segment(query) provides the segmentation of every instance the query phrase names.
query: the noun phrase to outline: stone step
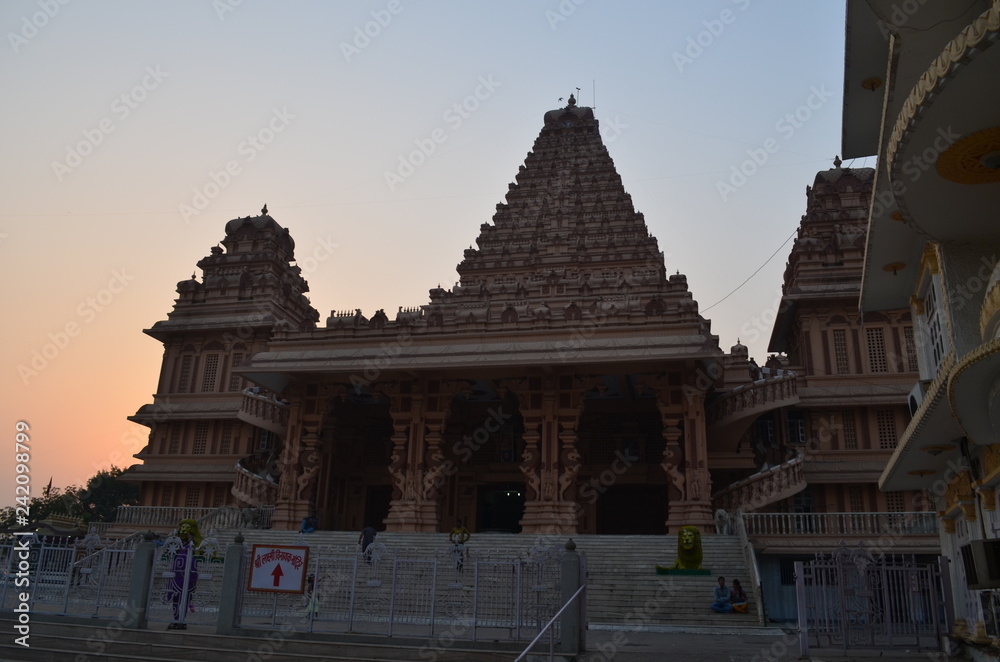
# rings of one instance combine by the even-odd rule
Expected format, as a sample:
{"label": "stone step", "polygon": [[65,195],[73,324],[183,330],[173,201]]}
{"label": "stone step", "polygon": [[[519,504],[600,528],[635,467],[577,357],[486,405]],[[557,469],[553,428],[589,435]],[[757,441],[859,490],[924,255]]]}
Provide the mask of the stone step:
{"label": "stone step", "polygon": [[[84,659],[159,662],[195,661],[218,662],[245,662],[256,659],[271,662],[404,662],[428,659],[428,640],[373,639],[347,635],[332,640],[328,635],[317,641],[315,635],[294,634],[284,638],[273,632],[268,638],[246,636],[236,637],[217,635],[204,626],[193,626],[184,631],[127,630],[89,625],[35,620],[31,622],[30,649],[11,643],[9,638],[0,643],[0,659],[39,662],[63,662],[74,659],[74,653]],[[450,646],[434,650],[435,659],[445,662],[509,662],[524,647],[520,644],[488,645],[459,641]],[[0,618],[0,623],[6,631],[13,631],[13,621]]]}
{"label": "stone step", "polygon": [[[588,621],[594,623],[622,623],[638,613],[651,624],[684,625],[724,622],[752,625],[759,623],[758,609],[751,591],[749,613],[716,614],[709,607],[717,576],[741,579],[749,589],[747,568],[739,540],[734,536],[707,535],[703,537],[703,565],[712,574],[701,576],[656,574],[656,565],[671,566],[676,556],[677,536],[599,536],[595,535],[541,536],[476,533],[467,545],[470,561],[524,555],[534,546],[564,545],[571,536],[577,545],[576,550],[586,556]],[[286,531],[248,530],[242,532],[247,544],[304,544],[314,548],[328,546],[341,549],[348,555],[357,549],[358,533],[342,531],[319,531],[309,534]],[[376,540],[400,557],[446,555],[451,547],[446,534],[383,532]],[[232,541],[236,531],[221,531],[217,536],[221,540]],[[664,583],[669,587],[664,598]]]}

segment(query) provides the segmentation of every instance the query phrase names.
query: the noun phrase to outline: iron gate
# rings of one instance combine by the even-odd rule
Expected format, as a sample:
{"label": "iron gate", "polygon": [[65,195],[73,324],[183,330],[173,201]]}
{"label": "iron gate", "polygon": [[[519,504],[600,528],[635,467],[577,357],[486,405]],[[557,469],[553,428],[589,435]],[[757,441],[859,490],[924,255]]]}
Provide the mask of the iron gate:
{"label": "iron gate", "polygon": [[811,647],[827,649],[864,649],[917,648],[936,649],[951,627],[950,593],[942,582],[942,566],[948,561],[941,556],[938,563],[920,563],[900,557],[875,556],[862,545],[852,550],[842,544],[832,555],[817,555],[816,560],[795,563],[796,592],[803,654]]}
{"label": "iron gate", "polygon": [[108,546],[98,549],[102,542],[96,534],[90,534],[81,540],[30,535],[13,537],[0,542],[0,570],[3,574],[3,581],[0,587],[0,604],[4,609],[13,608],[21,593],[29,594],[28,604],[32,612],[99,616],[119,613],[125,606],[132,571],[134,549],[118,549]]}

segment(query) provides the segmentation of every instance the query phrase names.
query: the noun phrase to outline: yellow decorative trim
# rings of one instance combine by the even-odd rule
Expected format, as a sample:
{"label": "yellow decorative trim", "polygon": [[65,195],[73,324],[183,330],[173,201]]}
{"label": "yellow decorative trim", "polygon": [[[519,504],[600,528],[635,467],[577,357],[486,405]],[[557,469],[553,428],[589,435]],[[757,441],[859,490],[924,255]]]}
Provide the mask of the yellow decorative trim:
{"label": "yellow decorative trim", "polygon": [[977,519],[977,515],[974,501],[970,502],[962,502],[959,504],[966,521],[967,522],[975,522]]}
{"label": "yellow decorative trim", "polygon": [[956,520],[948,518],[944,518],[942,521],[944,528],[946,534],[952,534],[952,535],[956,533]]}
{"label": "yellow decorative trim", "polygon": [[[1000,339],[994,339],[979,346],[974,350],[965,355],[952,371],[948,381],[948,391],[949,403],[953,412],[957,412],[956,403],[955,385],[962,373],[970,368],[976,363],[1000,352]],[[958,420],[960,427],[962,423],[961,419]]]}
{"label": "yellow decorative trim", "polygon": [[946,509],[950,511],[955,506],[973,502],[975,498],[971,484],[969,471],[965,470],[955,476],[955,478],[948,484],[945,494]]}
{"label": "yellow decorative trim", "polygon": [[899,262],[893,262],[886,264],[883,268],[885,272],[891,272],[894,276],[899,271],[906,267],[905,263]]}
{"label": "yellow decorative trim", "polygon": [[1000,150],[1000,127],[991,127],[968,135],[958,140],[939,155],[935,167],[939,175],[943,178],[956,183],[971,185],[1000,182],[1000,169],[987,166],[983,161],[986,156],[994,157]]}
{"label": "yellow decorative trim", "polygon": [[983,447],[982,465],[984,474],[984,479],[980,482],[983,484],[990,484],[994,478],[1000,475],[1000,444],[994,444]]}
{"label": "yellow decorative trim", "polygon": [[981,502],[982,509],[985,511],[995,511],[996,509],[995,488],[990,488],[980,487],[978,491]]}
{"label": "yellow decorative trim", "polygon": [[986,336],[988,326],[993,317],[1000,313],[1000,281],[993,284],[993,287],[986,293],[980,316],[980,330],[981,336],[984,342],[989,340]]}
{"label": "yellow decorative trim", "polygon": [[925,271],[932,275],[941,273],[940,262],[937,248],[938,246],[936,242],[930,241],[925,244],[921,257],[921,272]]}
{"label": "yellow decorative trim", "polygon": [[995,43],[995,33],[1000,32],[1000,5],[994,4],[970,23],[958,36],[949,43],[918,81],[903,104],[888,141],[886,152],[887,170],[894,175],[896,157],[904,141],[916,123],[918,113],[926,109],[959,65],[979,56]]}
{"label": "yellow decorative trim", "polygon": [[905,219],[901,211],[897,210],[890,214],[890,219],[899,222],[905,222]]}
{"label": "yellow decorative trim", "polygon": [[924,300],[920,298],[916,297],[916,295],[911,295],[910,300],[910,305],[914,316],[923,316],[925,313],[925,307]]}

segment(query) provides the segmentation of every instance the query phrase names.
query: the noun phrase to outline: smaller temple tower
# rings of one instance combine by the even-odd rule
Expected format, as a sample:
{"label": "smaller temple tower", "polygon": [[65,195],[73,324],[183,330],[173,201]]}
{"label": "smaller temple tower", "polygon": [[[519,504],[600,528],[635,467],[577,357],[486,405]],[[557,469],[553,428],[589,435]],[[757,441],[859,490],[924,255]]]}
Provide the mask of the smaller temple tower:
{"label": "smaller temple tower", "polygon": [[[252,355],[263,351],[276,329],[308,330],[320,318],[305,295],[309,287],[294,262],[294,243],[288,231],[268,215],[266,205],[259,216],[233,219],[225,226],[225,239],[197,264],[204,276],[178,282],[176,303],[167,320],[158,322],[144,332],[163,343],[164,349],[159,381],[152,404],[143,405],[130,420],[150,427],[149,443],[134,457],[144,462],[127,469],[123,479],[141,485],[140,505],[166,508],[209,509],[236,502],[251,505],[273,504],[273,494],[267,494],[266,481],[240,481],[241,472],[268,475],[272,484],[280,470],[272,458],[285,432],[283,417],[287,419],[287,406],[263,389],[253,388],[234,370]],[[240,491],[242,483],[254,485],[255,489]]]}

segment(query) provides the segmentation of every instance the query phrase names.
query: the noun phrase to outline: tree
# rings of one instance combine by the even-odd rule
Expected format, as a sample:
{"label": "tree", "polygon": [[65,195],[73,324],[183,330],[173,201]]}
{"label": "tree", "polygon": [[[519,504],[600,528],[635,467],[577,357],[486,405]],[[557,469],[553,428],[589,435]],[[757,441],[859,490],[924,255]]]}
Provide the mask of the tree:
{"label": "tree", "polygon": [[82,510],[87,521],[104,522],[110,522],[114,520],[118,506],[125,505],[138,505],[140,489],[138,486],[126,483],[120,480],[121,475],[125,470],[112,465],[109,470],[102,470],[88,480],[86,487],[79,492],[79,497]]}
{"label": "tree", "polygon": [[[51,483],[44,489],[41,496],[26,499],[26,503],[20,503],[16,506],[6,507],[0,510],[0,530],[24,529],[25,524],[32,525],[53,515],[63,515],[73,517],[83,517],[84,511],[79,498],[80,488],[75,486],[70,486],[64,489],[51,487]],[[27,513],[26,522],[18,517],[24,517],[25,509]]]}
{"label": "tree", "polygon": [[70,486],[63,488],[53,488],[50,483],[43,491],[41,496],[26,499],[27,503],[0,509],[0,530],[22,529],[25,525],[17,518],[24,515],[24,508],[28,510],[27,524],[32,525],[53,515],[63,515],[82,519],[85,523],[114,521],[118,505],[137,505],[139,501],[139,487],[122,482],[119,478],[124,470],[113,465],[107,470],[101,470],[87,481],[86,487]]}

